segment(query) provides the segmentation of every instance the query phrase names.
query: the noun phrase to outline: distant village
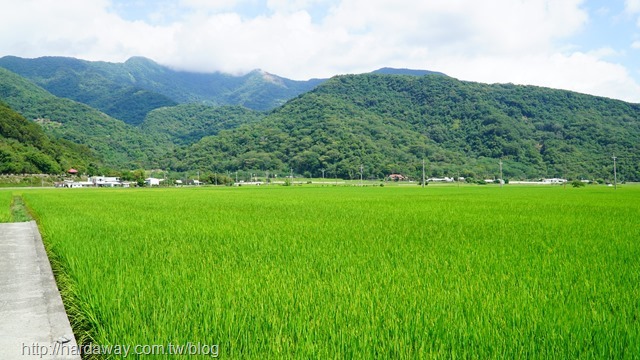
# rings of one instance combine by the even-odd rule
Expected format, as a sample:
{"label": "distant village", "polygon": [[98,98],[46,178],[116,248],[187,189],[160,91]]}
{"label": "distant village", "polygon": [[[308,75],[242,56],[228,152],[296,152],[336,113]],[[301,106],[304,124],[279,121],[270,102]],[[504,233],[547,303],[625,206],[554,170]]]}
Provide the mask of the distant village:
{"label": "distant village", "polygon": [[[91,176],[85,181],[78,181],[70,179],[55,183],[55,187],[62,188],[74,188],[105,187],[112,188],[116,187],[127,188],[139,186],[138,182],[132,181],[122,181],[119,177],[97,176]],[[544,185],[565,184],[568,180],[560,178],[545,178],[538,181],[511,181],[510,184]],[[450,177],[446,177],[440,178],[433,177],[425,179],[429,183],[444,183],[465,182],[465,177],[460,177],[456,178]],[[189,179],[185,181],[181,180],[175,180],[172,185],[177,186],[189,185],[196,186],[204,185],[204,182]],[[150,187],[159,186],[166,180],[164,179],[149,177],[144,180],[144,186]],[[387,180],[397,182],[413,182],[407,177],[400,174],[392,174],[387,176]],[[258,180],[249,182],[241,181],[235,184],[236,186],[249,185],[261,185],[264,183]],[[500,179],[485,179],[484,183],[497,183],[504,184],[504,181]],[[584,182],[590,182],[587,180],[581,180]]]}
{"label": "distant village", "polygon": [[[67,174],[72,176],[72,178],[61,181],[55,183],[55,187],[62,188],[78,188],[101,187],[116,188],[114,187],[126,188],[143,186],[148,187],[171,186],[196,186],[205,185],[205,182],[193,179],[178,179],[170,180],[159,178],[149,177],[141,181],[129,181],[123,180],[119,177],[107,176],[91,176],[87,177],[86,181],[78,180],[78,171],[74,169],[68,169]],[[542,178],[535,180],[523,181],[509,180],[494,178],[493,179],[473,180],[470,182],[481,184],[490,184],[549,185],[563,185],[568,184],[568,180],[563,178]],[[236,179],[235,183],[227,184],[234,186],[256,186],[272,184],[287,184],[291,185],[295,184],[312,183],[311,180],[294,182],[293,174],[282,178],[282,181],[273,181],[278,177],[274,175],[274,179],[266,178],[266,180],[258,179],[257,174],[253,174],[249,181]],[[385,179],[380,181],[401,183],[416,183],[420,184],[422,182],[399,173],[393,173],[386,176]],[[424,178],[426,184],[431,183],[463,183],[469,181],[464,177],[448,177],[434,177]],[[592,181],[584,179],[579,181],[588,185]],[[340,182],[342,185],[346,182]],[[335,183],[338,184],[337,179]]]}
{"label": "distant village", "polygon": [[[119,187],[128,188],[137,186],[137,182],[127,181],[123,181],[118,177],[94,176],[92,177],[88,177],[87,181],[63,180],[65,181],[55,183],[55,187],[68,188],[100,187]],[[164,179],[153,178],[149,178],[145,179],[145,185],[150,187],[155,186],[159,186]]]}

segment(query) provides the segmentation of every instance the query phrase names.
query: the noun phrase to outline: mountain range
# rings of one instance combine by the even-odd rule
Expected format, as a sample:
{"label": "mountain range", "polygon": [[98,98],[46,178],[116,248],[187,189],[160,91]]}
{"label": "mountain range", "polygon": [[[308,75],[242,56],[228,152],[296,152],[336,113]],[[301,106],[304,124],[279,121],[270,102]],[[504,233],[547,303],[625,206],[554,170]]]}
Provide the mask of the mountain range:
{"label": "mountain range", "polygon": [[[82,145],[75,150],[92,152],[92,156],[74,166],[82,170],[111,171],[138,168],[158,168],[179,171],[268,171],[272,173],[293,171],[308,176],[319,176],[323,173],[344,178],[358,178],[361,170],[366,178],[380,178],[394,172],[417,176],[425,159],[431,176],[458,175],[470,178],[497,177],[498,161],[503,161],[505,177],[516,178],[563,177],[595,179],[612,177],[611,156],[618,156],[620,178],[631,181],[640,181],[640,105],[567,91],[530,86],[465,82],[433,71],[384,68],[368,74],[334,76],[330,79],[293,81],[258,70],[239,76],[219,73],[201,74],[176,71],[144,58],[132,58],[120,64],[53,57],[34,59],[3,57],[0,61],[0,101],[6,103],[6,109],[37,123],[51,142],[66,141]],[[71,164],[67,161],[56,160],[59,168]],[[4,146],[4,153],[11,153],[12,148]]]}
{"label": "mountain range", "polygon": [[304,81],[294,81],[271,74],[261,70],[255,70],[243,76],[237,76],[221,73],[196,73],[176,71],[142,57],[134,57],[122,63],[92,62],[73,58],[57,57],[44,57],[33,59],[26,59],[10,56],[0,57],[0,66],[28,79],[56,96],[71,99],[93,107],[113,117],[133,125],[138,125],[143,121],[147,113],[153,109],[187,103],[196,103],[215,106],[224,105],[239,105],[257,111],[269,110],[281,105],[291,98],[312,89],[325,80],[315,79]]}

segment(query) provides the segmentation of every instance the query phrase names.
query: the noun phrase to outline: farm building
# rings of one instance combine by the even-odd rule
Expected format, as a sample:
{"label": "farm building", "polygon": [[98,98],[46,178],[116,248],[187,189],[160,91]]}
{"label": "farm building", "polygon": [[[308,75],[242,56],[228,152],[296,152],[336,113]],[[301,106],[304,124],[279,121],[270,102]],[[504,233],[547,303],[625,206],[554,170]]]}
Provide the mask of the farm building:
{"label": "farm building", "polygon": [[132,182],[123,181],[118,177],[93,176],[95,177],[89,177],[87,181],[83,181],[65,180],[64,182],[56,183],[56,187],[72,188],[91,187],[124,187],[128,188],[132,186]]}
{"label": "farm building", "polygon": [[566,179],[558,178],[550,178],[548,179],[542,179],[542,182],[546,184],[562,184],[567,182],[567,180]]}
{"label": "farm building", "polygon": [[159,186],[161,181],[164,181],[164,179],[152,178],[148,178],[144,180],[147,186]]}
{"label": "farm building", "polygon": [[391,174],[388,176],[389,180],[394,181],[402,181],[406,180],[406,177],[400,174]]}
{"label": "farm building", "polygon": [[122,184],[119,177],[94,176],[89,178],[88,181],[93,183],[95,186],[100,187],[111,187],[122,186]]}
{"label": "farm building", "polygon": [[454,180],[453,178],[445,177],[443,178],[428,178],[427,181],[430,182],[453,182]]}
{"label": "farm building", "polygon": [[78,182],[71,180],[66,180],[63,182],[59,182],[54,185],[57,187],[70,188],[74,188],[91,187],[96,186],[91,182]]}

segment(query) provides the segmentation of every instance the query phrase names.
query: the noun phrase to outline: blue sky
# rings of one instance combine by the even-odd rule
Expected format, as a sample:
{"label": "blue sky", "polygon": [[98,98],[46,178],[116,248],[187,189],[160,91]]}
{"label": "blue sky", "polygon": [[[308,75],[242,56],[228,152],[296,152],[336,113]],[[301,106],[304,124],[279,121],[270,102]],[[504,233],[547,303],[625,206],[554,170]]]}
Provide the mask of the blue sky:
{"label": "blue sky", "polygon": [[571,90],[640,103],[640,0],[421,0],[146,0],[0,0],[3,9],[11,9],[0,14],[0,56],[11,55],[26,57],[51,56],[70,56],[90,60],[121,62],[132,56],[144,56],[176,69],[204,72],[220,71],[239,74],[258,68],[284,77],[299,79],[366,72],[385,66],[435,70],[463,80],[537,85]]}

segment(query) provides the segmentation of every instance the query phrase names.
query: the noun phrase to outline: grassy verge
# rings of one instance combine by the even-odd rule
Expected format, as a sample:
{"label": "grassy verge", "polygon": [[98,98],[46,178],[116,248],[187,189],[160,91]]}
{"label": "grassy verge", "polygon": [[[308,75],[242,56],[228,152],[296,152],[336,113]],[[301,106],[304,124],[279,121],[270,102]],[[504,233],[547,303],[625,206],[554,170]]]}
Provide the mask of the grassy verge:
{"label": "grassy verge", "polygon": [[31,221],[32,219],[31,215],[26,207],[22,198],[20,195],[13,195],[12,197],[10,209],[11,217],[11,222],[24,222]]}

